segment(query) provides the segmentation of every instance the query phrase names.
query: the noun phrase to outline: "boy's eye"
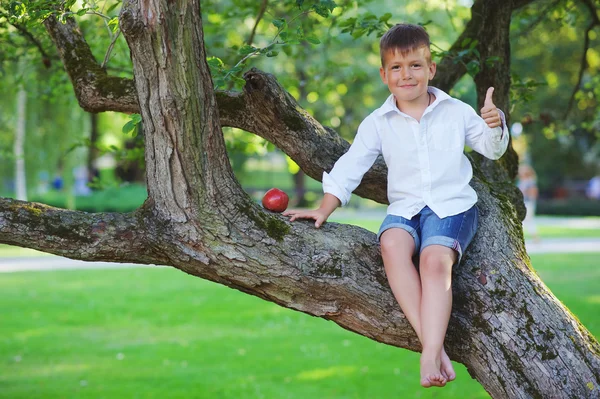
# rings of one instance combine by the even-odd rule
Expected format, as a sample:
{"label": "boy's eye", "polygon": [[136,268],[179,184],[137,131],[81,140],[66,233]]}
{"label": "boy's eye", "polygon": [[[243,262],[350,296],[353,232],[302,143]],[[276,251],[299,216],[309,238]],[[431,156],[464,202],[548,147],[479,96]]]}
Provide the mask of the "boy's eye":
{"label": "boy's eye", "polygon": [[421,67],[421,64],[413,64],[413,67],[416,68]]}
{"label": "boy's eye", "polygon": [[399,66],[395,65],[396,66],[392,66],[392,68],[390,69],[395,70],[399,69]]}

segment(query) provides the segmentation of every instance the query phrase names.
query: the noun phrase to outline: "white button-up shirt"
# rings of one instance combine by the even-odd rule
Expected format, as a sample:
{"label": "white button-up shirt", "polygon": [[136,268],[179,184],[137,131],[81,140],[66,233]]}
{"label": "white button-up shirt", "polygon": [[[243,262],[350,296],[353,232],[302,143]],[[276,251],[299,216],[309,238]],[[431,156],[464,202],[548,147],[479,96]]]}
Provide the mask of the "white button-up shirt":
{"label": "white button-up shirt", "polygon": [[503,127],[489,128],[483,119],[467,104],[450,96],[437,88],[429,87],[429,91],[437,98],[425,111],[419,122],[398,109],[392,94],[383,105],[364,119],[349,150],[337,161],[330,173],[323,173],[323,190],[339,198],[342,206],[347,204],[353,191],[381,153],[388,167],[388,184],[387,193],[390,204],[387,213],[410,219],[427,206],[441,218],[464,212],[473,206],[477,200],[476,192],[469,185],[472,175],[472,166],[463,151],[466,145],[490,159],[499,159],[504,153],[508,144],[508,132],[502,112]]}

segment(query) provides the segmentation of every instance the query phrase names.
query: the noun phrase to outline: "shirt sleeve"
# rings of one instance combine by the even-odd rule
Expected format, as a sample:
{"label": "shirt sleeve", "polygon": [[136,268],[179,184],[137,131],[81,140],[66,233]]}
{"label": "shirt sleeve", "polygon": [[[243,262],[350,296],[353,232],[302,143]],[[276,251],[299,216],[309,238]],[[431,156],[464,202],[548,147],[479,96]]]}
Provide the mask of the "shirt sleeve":
{"label": "shirt sleeve", "polygon": [[502,122],[501,126],[494,128],[490,128],[485,122],[471,107],[467,105],[465,113],[466,144],[477,152],[490,159],[497,160],[503,155],[507,148],[509,140],[509,135],[504,113],[498,109]]}
{"label": "shirt sleeve", "polygon": [[323,172],[323,189],[324,193],[329,193],[337,197],[340,201],[342,206],[346,205],[349,201],[354,190],[360,183],[364,175],[371,167],[381,152],[381,141],[375,125],[372,119],[366,118],[361,124],[353,142],[348,151],[338,159],[333,168],[329,173]]}

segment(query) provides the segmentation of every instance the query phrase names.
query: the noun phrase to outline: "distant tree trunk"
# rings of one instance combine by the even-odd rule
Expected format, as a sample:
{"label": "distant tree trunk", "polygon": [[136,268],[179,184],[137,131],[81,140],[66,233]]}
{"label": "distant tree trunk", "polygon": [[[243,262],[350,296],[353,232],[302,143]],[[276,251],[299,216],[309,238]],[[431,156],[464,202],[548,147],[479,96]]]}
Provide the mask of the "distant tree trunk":
{"label": "distant tree trunk", "polygon": [[88,149],[88,158],[87,163],[88,177],[90,181],[99,176],[98,170],[95,164],[98,157],[99,151],[97,145],[99,137],[98,124],[98,114],[93,112],[88,115],[90,115],[90,143]]}
{"label": "distant tree trunk", "polygon": [[308,201],[306,199],[306,193],[305,174],[301,169],[293,175],[296,202],[295,207],[305,207],[309,205]]}
{"label": "distant tree trunk", "polygon": [[[308,205],[308,201],[306,199],[306,192],[305,185],[306,175],[301,168],[298,172],[293,175],[294,187],[296,202],[295,207],[305,207]],[[305,102],[307,97],[306,84],[308,77],[307,77],[303,67],[298,65],[299,91],[299,103]],[[305,42],[304,47],[306,51],[307,45]]]}
{"label": "distant tree trunk", "polygon": [[26,127],[26,113],[27,93],[23,85],[20,85],[17,96],[17,120],[15,132],[14,150],[15,160],[15,190],[17,200],[27,201],[26,178],[25,157],[24,150]]}

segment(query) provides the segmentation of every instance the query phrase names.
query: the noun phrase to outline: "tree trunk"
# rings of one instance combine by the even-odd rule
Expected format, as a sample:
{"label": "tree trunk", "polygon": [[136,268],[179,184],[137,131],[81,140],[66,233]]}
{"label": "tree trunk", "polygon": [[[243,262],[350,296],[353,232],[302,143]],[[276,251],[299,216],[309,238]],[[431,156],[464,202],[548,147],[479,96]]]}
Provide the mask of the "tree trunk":
{"label": "tree trunk", "polygon": [[299,172],[293,174],[294,188],[294,197],[296,201],[295,207],[305,207],[309,204],[306,198],[306,194],[305,173],[301,170],[297,171]]}
{"label": "tree trunk", "polygon": [[17,120],[15,132],[14,150],[15,160],[15,193],[18,200],[26,201],[27,199],[25,161],[24,148],[26,128],[26,114],[27,92],[21,84],[19,87],[17,98]]}
{"label": "tree trunk", "polygon": [[98,157],[99,151],[97,145],[99,137],[98,124],[98,113],[90,113],[90,143],[88,147],[87,172],[88,170],[88,180],[91,181],[95,178],[99,177],[99,172],[95,164]]}
{"label": "tree trunk", "polygon": [[[308,116],[271,76],[252,71],[246,75],[247,85],[242,94],[220,93],[217,102],[205,58],[199,1],[179,2],[125,2],[120,23],[132,53],[135,76],[135,86],[144,123],[149,198],[143,207],[129,215],[102,214],[90,215],[0,198],[0,242],[30,247],[85,260],[110,260],[168,264],[188,273],[232,287],[290,308],[334,321],[342,327],[384,343],[418,351],[419,341],[396,303],[387,284],[375,235],[357,227],[328,223],[316,230],[310,221],[289,223],[286,218],[260,209],[239,186],[229,166],[219,120],[249,126],[285,150],[308,174],[326,171],[349,144]],[[540,281],[532,269],[524,247],[521,225],[514,205],[518,196],[512,180],[512,159],[495,162],[474,161],[475,174],[472,184],[479,196],[480,228],[453,277],[454,305],[447,338],[449,357],[462,363],[494,398],[575,398],[598,397],[600,381],[600,345]],[[501,35],[508,35],[511,2],[477,0],[474,7]],[[485,71],[480,85],[494,84],[497,90],[497,104],[506,110],[508,103],[508,84],[505,73],[510,61],[506,59],[499,72]],[[378,163],[361,186],[365,196],[385,201],[385,167]],[[505,55],[507,40],[498,40],[494,51]]]}

